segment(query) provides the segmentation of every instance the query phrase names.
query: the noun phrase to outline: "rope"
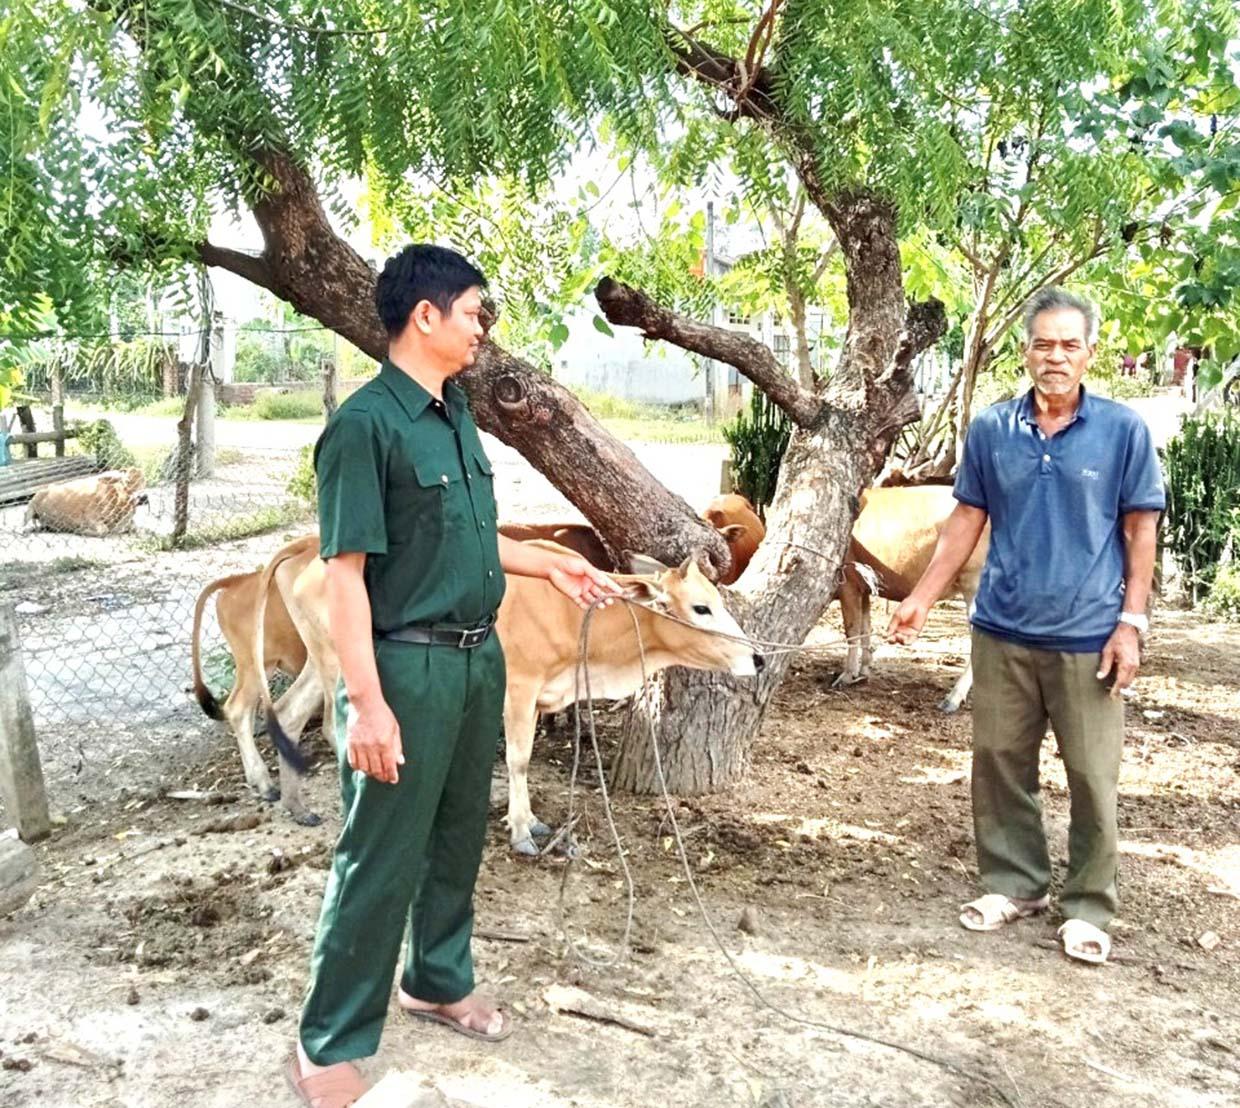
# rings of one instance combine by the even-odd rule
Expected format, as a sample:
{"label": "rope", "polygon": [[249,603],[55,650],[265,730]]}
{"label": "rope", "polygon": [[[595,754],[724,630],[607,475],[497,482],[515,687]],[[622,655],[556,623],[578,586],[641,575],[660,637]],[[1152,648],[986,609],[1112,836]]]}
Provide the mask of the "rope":
{"label": "rope", "polygon": [[[710,917],[693,874],[664,773],[659,747],[652,720],[648,720],[649,735],[660,791],[684,874],[699,914],[732,973],[759,1004],[789,1022],[876,1045],[909,1055],[986,1087],[1005,1104],[1017,1108],[1018,1102],[992,1079],[944,1057],[875,1035],[794,1014],[768,998],[736,961]],[[620,963],[628,954],[635,903],[634,884],[614,818],[597,736],[595,712],[590,682],[588,652],[590,623],[601,601],[594,602],[586,613],[579,639],[579,653],[574,680],[574,755],[570,781],[567,826],[572,826],[575,817],[575,797],[581,746],[581,685],[584,674],[589,738],[596,761],[604,810],[625,878],[627,902],[626,923],[618,955],[603,962],[584,955],[569,933],[565,893],[573,858],[571,850],[561,878],[559,901],[560,923],[570,950],[581,962],[596,968],[609,968]],[[811,652],[830,644],[800,645],[756,640],[705,629],[659,609],[622,597],[615,597],[627,605],[638,641],[640,668],[643,687],[648,679],[645,652],[639,621],[631,608],[642,607],[658,616],[720,638],[782,650]]]}

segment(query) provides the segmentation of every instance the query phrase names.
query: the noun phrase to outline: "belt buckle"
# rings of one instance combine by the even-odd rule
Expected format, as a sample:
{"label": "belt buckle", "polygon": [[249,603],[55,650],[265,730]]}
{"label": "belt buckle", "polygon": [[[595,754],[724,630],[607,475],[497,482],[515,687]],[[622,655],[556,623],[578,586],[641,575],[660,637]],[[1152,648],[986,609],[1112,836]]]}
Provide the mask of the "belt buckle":
{"label": "belt buckle", "polygon": [[460,639],[457,645],[459,649],[470,649],[482,644],[485,640],[486,634],[489,630],[489,626],[466,629],[460,633]]}

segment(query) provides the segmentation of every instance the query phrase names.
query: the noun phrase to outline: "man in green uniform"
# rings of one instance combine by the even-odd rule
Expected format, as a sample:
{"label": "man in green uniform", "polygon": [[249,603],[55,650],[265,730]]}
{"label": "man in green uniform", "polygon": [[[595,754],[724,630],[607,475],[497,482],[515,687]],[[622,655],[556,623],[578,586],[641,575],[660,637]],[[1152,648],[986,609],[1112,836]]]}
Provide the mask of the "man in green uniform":
{"label": "man in green uniform", "polygon": [[473,891],[484,842],[495,739],[499,732],[505,684],[504,656],[493,628],[506,572],[546,578],[583,607],[620,589],[583,559],[516,543],[497,535],[492,472],[462,390],[449,379],[473,362],[481,339],[482,273],[454,251],[419,243],[389,259],[377,283],[376,306],[389,336],[389,355],[378,375],[343,403],[315,449],[322,557],[327,563],[328,618],[342,673],[336,712],[344,820],[323,902],[296,1056],[289,1064],[290,1082],[310,1108],[344,1108],[368,1087],[352,1062],[377,1051],[403,934],[409,939],[398,995],[402,1010],[477,1038],[498,1041],[512,1032],[507,1016],[475,993],[470,947]]}

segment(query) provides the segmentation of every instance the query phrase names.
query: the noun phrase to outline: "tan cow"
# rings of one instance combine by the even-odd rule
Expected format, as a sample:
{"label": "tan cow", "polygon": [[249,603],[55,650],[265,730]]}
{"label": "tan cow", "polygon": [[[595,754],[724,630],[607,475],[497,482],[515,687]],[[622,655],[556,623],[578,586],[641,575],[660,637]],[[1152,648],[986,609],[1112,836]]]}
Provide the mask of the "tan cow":
{"label": "tan cow", "polygon": [[135,467],[123,470],[111,470],[87,477],[57,483],[36,491],[28,506],[25,522],[52,531],[73,533],[95,537],[127,531],[132,528],[136,505],[146,502],[142,472]]}
{"label": "tan cow", "polygon": [[[537,854],[534,838],[546,831],[530,810],[527,776],[537,714],[561,709],[573,702],[574,676],[583,612],[546,580],[509,575],[496,627],[505,648],[508,674],[505,701],[505,729],[509,778],[508,824],[513,849],[524,854]],[[618,576],[630,597],[645,606],[632,606],[645,648],[648,675],[672,665],[721,670],[740,676],[754,676],[762,661],[723,605],[719,593],[694,564],[688,561],[676,570],[650,563],[656,574]],[[285,549],[272,558],[260,581],[259,614],[264,610],[263,589],[274,580],[307,647],[312,664],[318,667],[321,687],[334,690],[340,667],[327,628],[325,563]],[[591,691],[600,699],[620,699],[640,688],[640,658],[629,605],[619,604],[596,610],[590,632]],[[279,705],[272,709],[265,685],[260,691],[273,737],[279,744],[292,744],[295,726],[288,726]],[[324,713],[324,733],[331,733],[333,715],[330,695]],[[255,657],[262,658],[261,636],[255,636]]]}
{"label": "tan cow", "polygon": [[[296,679],[277,706],[286,716],[301,703],[310,700],[312,713],[322,697],[316,669],[307,666],[307,650],[278,592],[263,607],[263,650],[261,667],[255,654],[254,635],[262,574],[254,572],[221,578],[208,584],[200,593],[195,607],[192,637],[192,668],[194,693],[204,712],[211,718],[228,722],[237,740],[247,783],[265,800],[281,799],[297,822],[310,826],[319,823],[319,817],[307,810],[301,798],[300,779],[281,761],[281,789],[274,786],[255,744],[253,732],[254,714],[270,676],[278,668]],[[222,708],[203,680],[200,657],[200,631],[203,612],[210,597],[216,593],[216,617],[234,660],[235,682]],[[317,555],[318,539],[312,535],[289,545],[300,554]]]}
{"label": "tan cow", "polygon": [[[632,617],[636,615],[648,676],[672,665],[728,672],[736,676],[755,676],[764,662],[724,606],[720,593],[690,558],[673,570],[647,559],[640,559],[641,567],[655,570],[652,574],[616,576],[635,605],[619,603],[596,609],[591,621],[588,659],[592,696],[604,700],[621,700],[638,691],[642,682],[641,652]],[[535,818],[530,806],[527,775],[538,714],[559,711],[574,703],[581,628],[585,614],[546,580],[509,575],[504,600],[499,610],[497,628],[508,661],[504,716],[509,792],[507,821],[513,851],[528,855],[538,854],[535,839],[547,833],[547,827]]]}
{"label": "tan cow", "polygon": [[[835,681],[836,688],[853,683],[868,675],[872,658],[870,611],[871,594],[898,601],[905,600],[931,560],[940,532],[956,503],[950,486],[929,485],[921,486],[871,488],[862,493],[862,509],[854,525],[848,558],[836,596],[840,602],[845,634],[851,639],[844,670]],[[959,594],[970,608],[977,591],[990,540],[988,525],[967,563],[943,595]],[[947,712],[956,712],[968,695],[972,682],[971,664],[967,666],[940,707]]]}

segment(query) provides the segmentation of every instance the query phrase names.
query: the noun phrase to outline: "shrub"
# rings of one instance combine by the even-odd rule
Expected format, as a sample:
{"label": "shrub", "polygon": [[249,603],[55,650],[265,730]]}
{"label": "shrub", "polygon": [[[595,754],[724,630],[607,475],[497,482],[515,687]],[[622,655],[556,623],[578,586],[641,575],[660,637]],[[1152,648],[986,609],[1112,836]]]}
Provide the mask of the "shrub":
{"label": "shrub", "polygon": [[1240,417],[1231,409],[1185,420],[1180,433],[1167,444],[1164,454],[1167,483],[1166,543],[1185,578],[1194,603],[1209,593],[1221,560],[1240,532]]}
{"label": "shrub", "polygon": [[1204,606],[1209,613],[1219,618],[1234,622],[1240,622],[1240,566],[1230,564],[1219,569],[1212,584]]}
{"label": "shrub", "polygon": [[83,425],[79,430],[78,441],[83,452],[95,456],[107,469],[135,467],[137,463],[132,452],[123,445],[109,420],[100,419]]}
{"label": "shrub", "polygon": [[302,447],[299,452],[297,468],[285,488],[289,494],[308,504],[311,508],[317,510],[317,490],[313,459],[314,446],[309,444]]}
{"label": "shrub", "polygon": [[791,421],[777,405],[767,399],[763,391],[754,387],[748,410],[742,410],[733,421],[722,426],[722,433],[731,449],[731,471],[736,491],[750,500],[761,515],[774,496],[780,466],[791,435]]}

